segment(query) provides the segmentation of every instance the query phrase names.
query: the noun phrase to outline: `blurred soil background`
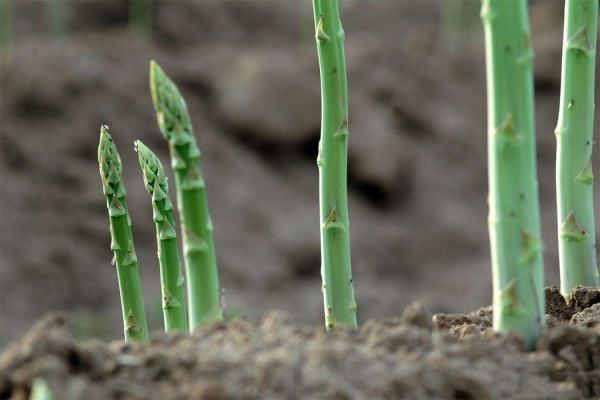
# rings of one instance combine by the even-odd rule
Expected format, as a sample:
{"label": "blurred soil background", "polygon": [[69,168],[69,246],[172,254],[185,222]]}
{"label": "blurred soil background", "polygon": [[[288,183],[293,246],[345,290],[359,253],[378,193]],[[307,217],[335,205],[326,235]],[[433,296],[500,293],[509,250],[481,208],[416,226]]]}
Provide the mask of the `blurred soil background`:
{"label": "blurred soil background", "polygon": [[[168,163],[167,145],[158,131],[148,88],[148,62],[155,58],[175,81],[187,99],[201,151],[216,240],[224,302],[229,314],[244,314],[256,322],[267,310],[282,309],[301,322],[318,323],[322,318],[319,241],[317,149],[320,115],[320,90],[310,1],[152,1],[151,30],[131,28],[129,3],[125,0],[64,2],[66,15],[46,1],[6,1],[12,10],[11,35],[4,38],[0,66],[0,344],[17,337],[48,310],[66,310],[78,335],[113,339],[122,336],[116,275],[111,263],[107,215],[98,172],[96,150],[100,124],[108,124],[124,161],[124,174],[148,312],[154,330],[161,326],[159,276],[149,195],[144,190],[132,140],[140,138]],[[350,100],[349,194],[354,281],[361,320],[398,315],[407,303],[418,299],[432,312],[466,312],[492,302],[487,228],[486,117],[484,51],[477,2],[466,2],[457,19],[445,3],[434,1],[342,1],[342,20],[345,28]],[[559,102],[563,2],[533,1],[530,8],[534,48],[539,174],[547,284],[558,284],[554,177],[555,127]]]}

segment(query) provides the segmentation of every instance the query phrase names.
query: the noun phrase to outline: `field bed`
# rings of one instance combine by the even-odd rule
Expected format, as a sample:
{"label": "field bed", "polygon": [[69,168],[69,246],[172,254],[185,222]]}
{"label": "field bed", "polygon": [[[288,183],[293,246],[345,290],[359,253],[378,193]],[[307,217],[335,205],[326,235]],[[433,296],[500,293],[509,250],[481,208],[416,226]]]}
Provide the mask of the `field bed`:
{"label": "field bed", "polygon": [[482,308],[470,314],[429,314],[416,304],[407,307],[400,318],[365,322],[357,332],[341,331],[326,335],[322,326],[298,325],[281,312],[270,312],[256,325],[241,318],[199,329],[193,336],[157,334],[147,346],[120,342],[105,343],[97,341],[76,342],[61,316],[51,315],[39,321],[23,339],[12,344],[0,358],[0,397],[14,400],[27,399],[32,382],[37,377],[44,377],[59,399],[199,399],[302,398],[347,399],[371,398],[442,399],[570,399],[597,398],[600,394],[600,290],[577,290],[567,305],[556,288],[547,288],[546,293],[548,308],[547,322],[549,330],[533,353],[523,353],[516,338],[494,334],[491,330],[491,308]]}

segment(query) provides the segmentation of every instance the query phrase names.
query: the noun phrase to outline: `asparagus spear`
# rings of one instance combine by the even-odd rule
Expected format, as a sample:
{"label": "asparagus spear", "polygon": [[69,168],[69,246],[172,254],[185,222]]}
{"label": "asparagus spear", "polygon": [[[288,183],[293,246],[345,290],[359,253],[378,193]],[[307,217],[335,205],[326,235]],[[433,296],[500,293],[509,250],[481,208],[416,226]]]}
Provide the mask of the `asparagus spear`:
{"label": "asparagus spear", "polygon": [[188,280],[188,300],[190,329],[208,322],[222,320],[223,316],[220,301],[220,289],[213,234],[213,227],[209,213],[205,188],[200,162],[200,151],[196,143],[186,103],[175,85],[156,62],[150,61],[150,88],[160,130],[162,134],[169,142],[172,167],[175,173],[178,204],[178,208],[181,218],[181,228],[183,237],[186,272]]}
{"label": "asparagus spear", "polygon": [[32,388],[30,395],[29,400],[54,400],[55,397],[52,391],[46,382],[46,381],[40,378],[36,378],[33,383]]}
{"label": "asparagus spear", "polygon": [[556,169],[559,239],[559,250],[562,293],[567,297],[573,288],[579,285],[596,287],[600,285],[599,274],[596,257],[592,163],[594,103],[595,54],[597,35],[598,13],[598,0],[567,0],[565,4],[564,33],[560,106],[556,132],[557,142],[557,164]]}
{"label": "asparagus spear", "polygon": [[8,54],[8,50],[10,50],[11,39],[12,33],[12,14],[13,16],[12,5],[10,0],[0,0],[0,48]]}
{"label": "asparagus spear", "polygon": [[165,330],[167,332],[188,330],[183,292],[184,279],[181,271],[172,207],[168,192],[167,178],[164,173],[163,167],[157,156],[140,141],[135,141],[135,147],[143,173],[145,187],[152,196],[153,216],[156,227],[162,291],[162,302]]}
{"label": "asparagus spear", "polygon": [[313,7],[321,81],[322,112],[321,133],[317,162],[319,169],[322,274],[326,329],[330,330],[339,325],[357,327],[356,307],[351,270],[347,188],[348,105],[347,82],[344,49],[344,32],[340,21],[337,0],[313,0]]}
{"label": "asparagus spear", "polygon": [[106,126],[102,126],[100,130],[100,141],[98,151],[98,158],[104,193],[106,197],[110,223],[111,241],[111,246],[114,256],[119,284],[124,327],[125,339],[135,341],[148,341],[148,331],[143,299],[142,288],[125,196],[126,192],[122,179],[122,166],[119,154]]}
{"label": "asparagus spear", "polygon": [[482,4],[482,18],[485,34],[488,100],[488,116],[489,198],[489,230],[491,247],[494,291],[494,328],[498,331],[512,331],[523,337],[526,349],[532,349],[543,329],[545,311],[543,285],[543,271],[536,170],[532,64],[533,54],[531,44],[526,0],[484,0]]}

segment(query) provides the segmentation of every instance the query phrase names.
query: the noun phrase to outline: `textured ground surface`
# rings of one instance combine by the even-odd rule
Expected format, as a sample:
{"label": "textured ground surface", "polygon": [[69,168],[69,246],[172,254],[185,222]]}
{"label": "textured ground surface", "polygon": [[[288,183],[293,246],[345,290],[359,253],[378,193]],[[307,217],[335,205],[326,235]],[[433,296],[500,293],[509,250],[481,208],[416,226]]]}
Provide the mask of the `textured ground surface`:
{"label": "textured ground surface", "polygon": [[[108,124],[124,160],[125,180],[148,310],[154,328],[160,325],[160,295],[150,200],[144,189],[132,143],[139,137],[167,161],[167,146],[158,132],[147,86],[148,59],[155,58],[180,86],[189,103],[203,160],[226,306],[230,312],[246,314],[254,322],[272,308],[294,313],[300,321],[315,324],[322,319],[316,154],[319,125],[319,83],[309,1],[156,2],[153,40],[148,41],[131,34],[127,27],[127,4],[123,1],[72,1],[71,32],[61,39],[53,39],[44,16],[43,1],[16,1],[12,48],[1,50],[0,70],[0,344],[19,336],[38,318],[50,310],[65,310],[77,336],[98,335],[112,339],[119,337],[120,312],[115,271],[111,264],[107,218],[96,162],[96,149],[100,123]],[[342,15],[346,34],[350,99],[350,210],[354,278],[361,320],[397,316],[404,306],[417,299],[434,312],[465,312],[492,301],[486,220],[486,141],[484,63],[481,28],[476,15],[466,35],[454,44],[440,28],[439,3],[418,1],[344,1]],[[557,284],[554,176],[555,127],[558,105],[562,16],[561,2],[532,1],[531,13],[535,51],[540,184],[548,284]]]}
{"label": "textured ground surface", "polygon": [[547,289],[549,331],[541,340],[535,352],[523,353],[516,337],[496,335],[490,331],[491,309],[485,308],[467,315],[427,314],[418,303],[408,306],[400,318],[365,322],[357,333],[347,332],[325,335],[322,327],[298,324],[280,312],[270,312],[256,325],[242,318],[200,329],[192,337],[156,335],[149,345],[139,346],[116,342],[108,344],[98,341],[76,342],[61,316],[49,316],[37,323],[22,340],[11,345],[0,357],[0,399],[26,400],[33,378],[43,378],[60,399],[243,399],[264,398],[364,399],[368,398],[409,399],[514,399],[542,400],[598,398],[600,394],[600,290],[577,291],[568,305],[556,289]]}

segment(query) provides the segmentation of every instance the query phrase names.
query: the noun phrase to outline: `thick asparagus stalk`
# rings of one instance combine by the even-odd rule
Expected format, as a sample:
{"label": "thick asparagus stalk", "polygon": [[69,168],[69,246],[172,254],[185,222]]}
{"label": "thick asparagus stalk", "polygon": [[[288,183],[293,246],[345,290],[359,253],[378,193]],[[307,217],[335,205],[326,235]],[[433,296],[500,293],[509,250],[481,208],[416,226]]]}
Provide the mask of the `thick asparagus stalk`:
{"label": "thick asparagus stalk", "polygon": [[579,285],[596,287],[600,285],[596,256],[592,164],[594,103],[595,53],[596,48],[598,15],[598,0],[566,0],[565,5],[562,79],[559,116],[556,130],[557,144],[557,162],[556,171],[558,211],[561,290],[564,295],[569,295],[574,287]]}
{"label": "thick asparagus stalk", "polygon": [[348,98],[344,46],[344,34],[339,15],[337,0],[313,0],[313,7],[321,81],[322,114],[321,133],[317,162],[319,169],[322,274],[326,329],[330,330],[339,325],[357,327],[356,311],[357,307],[354,295],[351,267],[347,194]]}
{"label": "thick asparagus stalk", "polygon": [[100,141],[98,151],[98,158],[104,193],[106,197],[110,222],[111,242],[111,249],[114,255],[119,285],[125,336],[125,340],[142,341],[148,341],[148,330],[144,306],[142,288],[128,212],[125,196],[126,192],[122,179],[122,166],[119,154],[106,126],[102,126],[100,130]]}
{"label": "thick asparagus stalk", "polygon": [[543,267],[536,171],[532,65],[533,53],[531,46],[526,0],[484,0],[482,4],[482,18],[485,34],[488,104],[489,219],[489,230],[491,247],[494,293],[494,328],[498,331],[512,331],[522,336],[527,350],[533,347],[544,326],[545,309],[543,287]]}
{"label": "thick asparagus stalk", "polygon": [[178,207],[181,218],[181,225],[186,271],[188,282],[188,300],[190,329],[208,322],[222,320],[223,316],[221,307],[219,281],[213,234],[213,227],[209,213],[205,188],[200,162],[200,151],[196,143],[186,103],[176,86],[163,71],[157,63],[150,61],[150,85],[152,98],[155,108],[159,127],[162,134],[169,142],[171,160],[176,180]]}
{"label": "thick asparagus stalk", "polygon": [[156,227],[162,295],[162,304],[165,328],[165,332],[180,331],[187,331],[188,329],[183,292],[184,279],[181,271],[172,207],[168,192],[167,178],[164,173],[163,167],[157,156],[140,141],[135,141],[135,147],[144,176],[145,187],[152,196],[153,216]]}

